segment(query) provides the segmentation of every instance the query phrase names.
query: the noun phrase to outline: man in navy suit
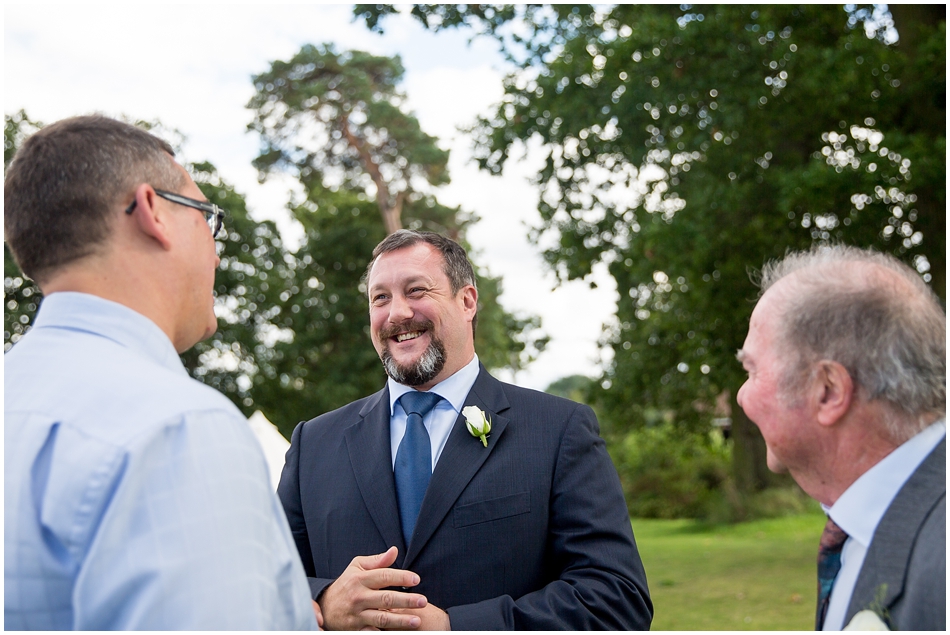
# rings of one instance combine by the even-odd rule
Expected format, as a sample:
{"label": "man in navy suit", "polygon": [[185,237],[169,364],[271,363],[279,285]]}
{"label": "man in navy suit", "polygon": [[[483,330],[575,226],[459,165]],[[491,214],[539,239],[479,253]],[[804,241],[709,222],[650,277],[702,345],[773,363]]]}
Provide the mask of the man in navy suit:
{"label": "man in navy suit", "polygon": [[[503,383],[488,375],[473,350],[477,302],[474,272],[461,246],[437,234],[402,230],[387,237],[374,251],[367,275],[372,340],[390,380],[380,392],[296,426],[278,491],[327,629],[381,628],[455,630],[530,629],[649,629],[653,611],[621,488],[590,407]],[[483,440],[469,430],[461,411],[470,406],[492,426]]]}

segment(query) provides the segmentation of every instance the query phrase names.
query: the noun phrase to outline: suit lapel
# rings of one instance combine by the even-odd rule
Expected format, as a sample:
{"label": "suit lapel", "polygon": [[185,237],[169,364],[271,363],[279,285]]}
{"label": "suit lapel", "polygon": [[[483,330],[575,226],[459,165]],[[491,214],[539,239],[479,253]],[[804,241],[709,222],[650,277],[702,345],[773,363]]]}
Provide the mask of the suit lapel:
{"label": "suit lapel", "polygon": [[844,622],[847,625],[856,613],[867,608],[887,609],[903,592],[904,582],[912,548],[921,524],[946,491],[938,485],[946,485],[945,461],[946,443],[944,439],[921,464],[900,490],[876,529],[849,603]]}
{"label": "suit lapel", "polygon": [[344,431],[350,462],[364,502],[386,544],[397,546],[400,554],[395,566],[399,566],[406,552],[400,524],[392,466],[392,456],[390,444],[389,388],[385,388],[368,401],[360,413],[362,420]]}
{"label": "suit lapel", "polygon": [[500,382],[489,375],[484,367],[480,365],[480,372],[462,407],[473,405],[484,411],[491,417],[492,426],[487,448],[469,433],[466,427],[464,417],[460,415],[456,421],[437,464],[424,498],[413,537],[408,547],[403,568],[408,568],[449,512],[459,496],[493,451],[508,424],[508,419],[501,415],[509,406]]}

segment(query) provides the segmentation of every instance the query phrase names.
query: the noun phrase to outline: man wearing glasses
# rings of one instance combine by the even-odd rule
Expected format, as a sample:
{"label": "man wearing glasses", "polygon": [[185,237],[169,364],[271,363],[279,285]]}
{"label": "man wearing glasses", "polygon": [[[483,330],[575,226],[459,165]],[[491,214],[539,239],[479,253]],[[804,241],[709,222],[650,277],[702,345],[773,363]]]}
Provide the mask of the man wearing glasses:
{"label": "man wearing glasses", "polygon": [[129,125],[99,116],[68,119],[44,128],[25,141],[5,175],[5,238],[23,272],[35,280],[45,296],[31,331],[5,356],[4,608],[6,629],[149,629],[316,629],[308,585],[281,507],[269,483],[265,459],[241,413],[221,394],[190,378],[177,355],[215,332],[213,289],[217,258],[214,238],[221,230],[224,212],[208,202],[163,141]]}

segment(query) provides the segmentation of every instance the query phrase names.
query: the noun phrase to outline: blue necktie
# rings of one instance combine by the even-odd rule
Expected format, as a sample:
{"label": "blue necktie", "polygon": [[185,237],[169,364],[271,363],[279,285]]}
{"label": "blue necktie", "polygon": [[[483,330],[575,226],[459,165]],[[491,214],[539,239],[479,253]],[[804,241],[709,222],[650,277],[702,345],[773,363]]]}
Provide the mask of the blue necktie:
{"label": "blue necktie", "polygon": [[429,392],[411,391],[402,395],[399,399],[400,404],[408,416],[405,434],[397,451],[394,467],[394,473],[401,523],[406,544],[410,542],[422,503],[431,475],[431,448],[429,436],[422,419],[443,397]]}

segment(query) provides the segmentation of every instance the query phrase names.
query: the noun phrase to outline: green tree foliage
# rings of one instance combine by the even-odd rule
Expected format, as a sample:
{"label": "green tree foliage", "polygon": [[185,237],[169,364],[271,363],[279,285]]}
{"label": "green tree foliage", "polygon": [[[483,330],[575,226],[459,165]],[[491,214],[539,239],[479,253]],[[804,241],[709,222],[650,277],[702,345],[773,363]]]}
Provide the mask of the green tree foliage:
{"label": "green tree foliage", "polygon": [[[389,233],[403,227],[440,232],[466,245],[465,230],[477,218],[459,209],[440,205],[432,189],[448,181],[447,152],[438,147],[434,138],[422,131],[417,119],[405,110],[404,97],[397,88],[404,72],[399,58],[376,57],[359,51],[338,53],[330,45],[306,46],[289,61],[273,61],[270,70],[253,78],[257,92],[248,105],[256,113],[249,128],[262,136],[262,151],[255,163],[264,179],[273,169],[293,173],[303,188],[302,200],[292,202],[290,210],[305,229],[304,244],[297,250],[293,282],[279,326],[293,332],[293,339],[275,344],[273,362],[254,381],[276,383],[275,403],[288,413],[290,401],[307,405],[292,412],[302,420],[377,390],[385,377],[369,338],[367,301],[361,280],[374,247]],[[476,347],[486,367],[519,369],[543,349],[547,339],[539,333],[539,318],[510,315],[500,305],[501,281],[477,269],[480,300]],[[288,392],[300,396],[289,401]]]}
{"label": "green tree foliage", "polygon": [[[4,352],[8,351],[29,329],[42,295],[40,289],[29,279],[24,276],[13,258],[5,241],[4,243]],[[25,112],[21,110],[13,115],[5,115],[4,146],[4,169],[8,167],[17,149],[24,139],[43,126],[41,122],[31,120]]]}
{"label": "green tree foliage", "polygon": [[[367,300],[360,281],[374,246],[387,235],[373,200],[358,188],[324,186],[323,171],[311,170],[298,174],[306,195],[290,205],[292,214],[305,227],[304,245],[294,254],[285,248],[273,222],[256,222],[249,214],[243,196],[218,174],[213,164],[205,162],[185,166],[207,198],[228,211],[225,235],[216,242],[221,262],[216,278],[216,311],[219,317],[217,333],[181,356],[191,375],[223,392],[247,414],[261,408],[288,439],[296,423],[335,408],[379,389],[385,377],[369,338]],[[486,366],[521,368],[547,341],[537,333],[538,319],[512,316],[497,303],[502,281],[485,275],[479,276],[480,306],[476,345]],[[40,290],[23,275],[5,248],[5,350],[12,346],[28,329],[38,305]],[[411,196],[409,226],[444,232],[464,240],[464,230],[475,218],[439,204],[432,195]],[[9,163],[22,140],[41,126],[21,112],[5,118],[5,164]],[[181,146],[181,133],[164,128],[159,122],[134,122]],[[351,167],[351,179],[358,180],[358,167]]]}
{"label": "green tree foliage", "polygon": [[[648,407],[671,412],[678,423],[696,431],[707,427],[718,395],[734,395],[744,378],[733,356],[742,343],[757,292],[748,271],[791,250],[823,242],[840,242],[888,250],[912,265],[945,296],[945,7],[939,6],[887,11],[867,6],[653,6],[531,5],[518,8],[519,29],[511,28],[509,8],[492,5],[415,5],[414,14],[433,29],[465,25],[499,38],[518,70],[505,81],[505,96],[494,114],[476,125],[478,159],[485,170],[500,173],[513,147],[533,138],[542,141],[547,161],[537,177],[541,221],[534,236],[552,235],[556,246],[544,252],[549,265],[564,279],[585,277],[595,262],[606,262],[621,294],[616,317],[603,341],[614,350],[614,361],[605,372],[601,399],[606,417],[619,427],[643,425]],[[762,488],[769,480],[760,436],[732,401],[737,484],[745,490]],[[356,13],[377,20],[386,13],[361,4]],[[900,39],[892,42],[892,23]]]}
{"label": "green tree foliage", "polygon": [[402,209],[407,202],[420,200],[419,188],[448,182],[447,164],[448,152],[439,148],[435,138],[423,132],[417,119],[403,110],[405,96],[396,88],[404,73],[400,58],[377,57],[360,51],[337,53],[331,45],[306,45],[289,61],[274,61],[270,70],[252,78],[257,92],[248,105],[256,114],[249,128],[261,134],[264,149],[253,164],[264,173],[276,166],[291,167],[305,179],[313,172],[322,182],[374,194],[387,234],[403,228]]}
{"label": "green tree foliage", "polygon": [[545,390],[547,393],[582,403],[589,403],[591,394],[594,389],[596,384],[595,380],[583,375],[570,375],[557,380],[551,383]]}
{"label": "green tree foliage", "polygon": [[221,262],[216,277],[216,311],[219,317],[216,335],[182,355],[192,375],[228,395],[247,415],[260,408],[288,439],[296,424],[378,390],[385,377],[368,336],[367,302],[359,287],[359,277],[374,246],[384,235],[372,203],[342,191],[310,191],[303,203],[292,206],[292,212],[305,228],[304,245],[293,254],[283,246],[276,227],[271,221],[257,222],[249,216],[244,200],[208,163],[190,165],[189,170],[206,197],[227,210],[226,235],[217,241]]}
{"label": "green tree foliage", "polygon": [[618,439],[612,446],[612,456],[623,486],[631,515],[640,518],[697,518],[722,522],[738,519],[736,499],[729,472],[729,447],[718,433],[706,439],[701,435],[686,433],[669,423],[662,423],[655,426],[640,428]]}
{"label": "green tree foliage", "polygon": [[296,423],[336,408],[379,389],[386,378],[369,338],[367,300],[360,287],[360,279],[373,248],[385,235],[372,202],[344,191],[330,192],[311,182],[315,189],[307,189],[305,200],[292,206],[292,212],[305,228],[304,241],[289,264],[288,281],[282,292],[282,311],[275,324],[280,330],[272,334],[273,342],[268,359],[254,378],[255,395],[264,411],[288,435]]}
{"label": "green tree foliage", "polygon": [[[219,317],[217,331],[211,338],[198,344],[181,356],[191,375],[224,393],[247,415],[262,407],[261,400],[269,404],[254,381],[274,355],[270,343],[279,328],[278,324],[283,312],[286,289],[291,286],[293,258],[288,255],[281,242],[276,226],[270,221],[258,222],[251,218],[243,196],[221,177],[212,163],[202,162],[187,165],[187,169],[207,199],[227,210],[224,235],[217,239],[217,249],[221,262],[215,277],[216,312]],[[292,428],[281,430],[289,438]]]}
{"label": "green tree foliage", "polygon": [[4,308],[4,352],[8,351],[29,329],[42,295],[38,287],[29,279],[24,276],[10,253],[8,246],[4,242],[4,285],[5,289]]}

